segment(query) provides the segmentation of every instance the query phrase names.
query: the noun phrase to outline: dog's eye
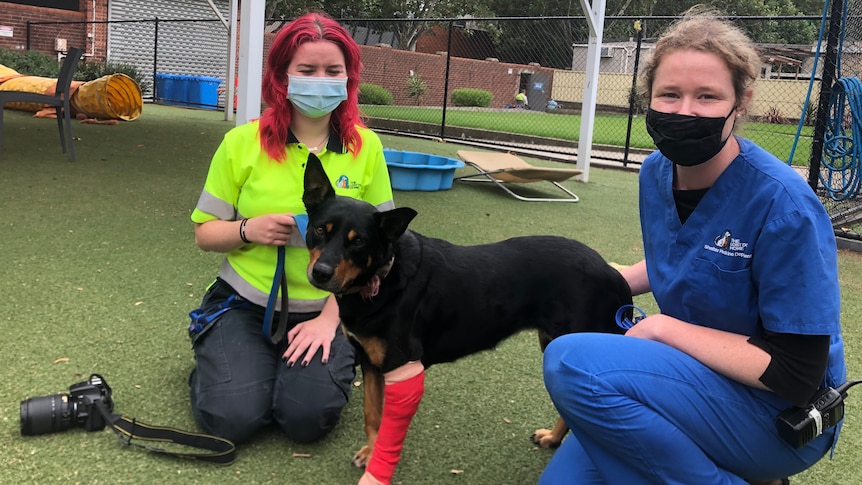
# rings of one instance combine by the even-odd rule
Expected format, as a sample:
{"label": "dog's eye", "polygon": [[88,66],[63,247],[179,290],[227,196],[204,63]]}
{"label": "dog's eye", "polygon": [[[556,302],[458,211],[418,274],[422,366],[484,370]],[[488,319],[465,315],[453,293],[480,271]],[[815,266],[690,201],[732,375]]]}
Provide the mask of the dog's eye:
{"label": "dog's eye", "polygon": [[365,241],[362,237],[356,237],[351,240],[353,245],[357,247],[361,247],[365,246],[366,242]]}
{"label": "dog's eye", "polygon": [[321,236],[325,234],[325,230],[322,226],[318,226],[314,228],[314,232],[316,235]]}

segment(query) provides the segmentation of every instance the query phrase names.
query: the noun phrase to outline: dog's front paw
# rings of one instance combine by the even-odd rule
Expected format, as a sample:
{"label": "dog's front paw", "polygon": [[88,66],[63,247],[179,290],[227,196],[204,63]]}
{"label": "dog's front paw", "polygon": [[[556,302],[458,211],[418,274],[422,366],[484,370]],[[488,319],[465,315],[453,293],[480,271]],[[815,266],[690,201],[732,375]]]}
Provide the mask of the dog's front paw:
{"label": "dog's front paw", "polygon": [[361,468],[365,468],[370,461],[372,449],[367,445],[365,445],[355,454],[352,460],[353,464],[357,467]]}
{"label": "dog's front paw", "polygon": [[555,436],[552,430],[544,429],[537,429],[530,438],[536,444],[543,448],[554,448],[559,447],[562,441],[561,437]]}

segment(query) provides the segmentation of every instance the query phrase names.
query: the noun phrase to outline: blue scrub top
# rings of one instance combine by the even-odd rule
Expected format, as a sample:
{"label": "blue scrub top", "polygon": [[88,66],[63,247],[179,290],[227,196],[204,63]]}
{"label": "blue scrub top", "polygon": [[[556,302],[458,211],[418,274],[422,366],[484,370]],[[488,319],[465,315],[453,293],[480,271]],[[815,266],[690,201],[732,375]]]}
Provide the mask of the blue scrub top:
{"label": "blue scrub top", "polygon": [[662,313],[695,324],[750,336],[760,336],[763,328],[772,332],[831,336],[830,358],[825,383],[834,387],[846,381],[846,373],[840,324],[840,291],[837,270],[837,249],[831,221],[822,204],[803,178],[789,166],[750,141],[737,137],[741,151],[701,200],[685,224],[681,224],[673,197],[673,164],[657,150],[645,160],[640,172],[639,205],[648,276],[652,291]]}

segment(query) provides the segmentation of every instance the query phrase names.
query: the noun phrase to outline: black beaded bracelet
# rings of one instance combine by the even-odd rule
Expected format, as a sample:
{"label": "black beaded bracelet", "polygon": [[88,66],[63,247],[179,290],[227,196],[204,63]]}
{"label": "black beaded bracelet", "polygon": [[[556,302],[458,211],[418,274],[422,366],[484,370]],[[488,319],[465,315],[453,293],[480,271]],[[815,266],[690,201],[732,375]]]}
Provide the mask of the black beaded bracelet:
{"label": "black beaded bracelet", "polygon": [[245,227],[248,220],[248,218],[243,218],[240,224],[239,231],[240,237],[244,243],[248,244],[252,242],[246,237],[245,231]]}

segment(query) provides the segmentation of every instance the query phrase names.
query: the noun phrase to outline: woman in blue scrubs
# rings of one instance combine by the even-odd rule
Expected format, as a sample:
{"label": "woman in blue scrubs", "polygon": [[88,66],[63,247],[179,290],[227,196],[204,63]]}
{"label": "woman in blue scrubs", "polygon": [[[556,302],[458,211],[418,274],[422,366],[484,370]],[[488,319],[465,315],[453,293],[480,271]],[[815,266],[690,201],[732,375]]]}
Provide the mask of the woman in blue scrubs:
{"label": "woman in blue scrubs", "polygon": [[635,295],[652,292],[661,312],[639,321],[623,335],[573,334],[554,339],[543,354],[546,388],[571,431],[543,473],[540,484],[718,484],[789,483],[787,478],[812,466],[834,445],[840,425],[828,429],[799,450],[786,442],[776,432],[776,418],[783,409],[806,405],[824,386],[836,387],[846,380],[839,315],[840,305],[836,244],[829,217],[813,191],[793,169],[752,142],[732,133],[749,105],[761,63],[754,46],[742,31],[711,11],[691,10],[661,37],[640,78],[640,91],[649,103],[646,126],[658,149],[643,162],[639,178],[639,202],[645,259],[621,271]]}

